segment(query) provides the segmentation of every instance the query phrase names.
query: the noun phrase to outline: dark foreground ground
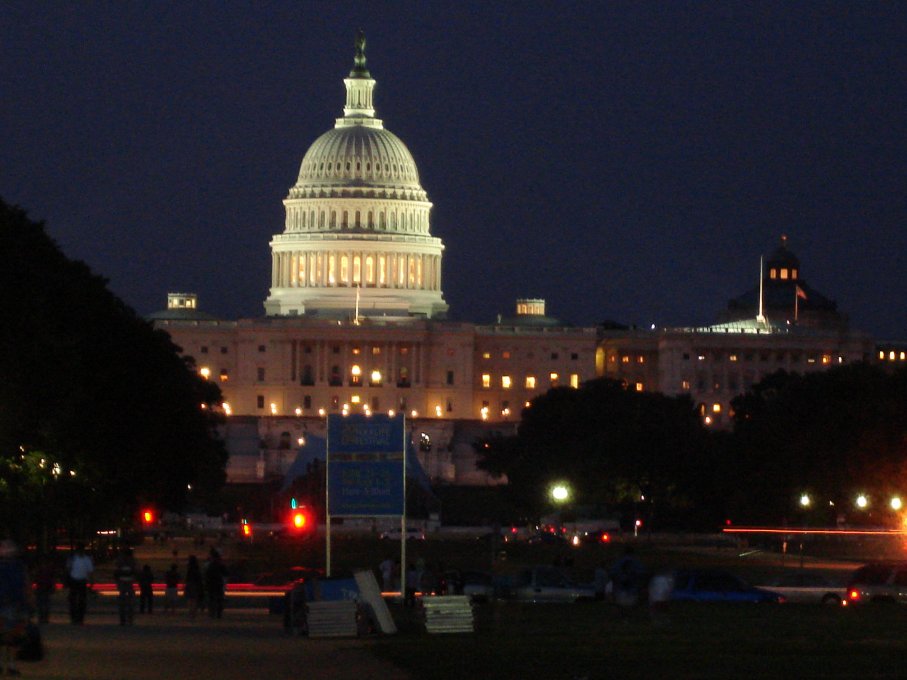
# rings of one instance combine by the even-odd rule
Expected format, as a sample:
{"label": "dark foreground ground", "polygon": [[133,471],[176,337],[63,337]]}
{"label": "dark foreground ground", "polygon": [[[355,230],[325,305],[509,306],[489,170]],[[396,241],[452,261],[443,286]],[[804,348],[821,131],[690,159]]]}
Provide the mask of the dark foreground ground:
{"label": "dark foreground ground", "polygon": [[43,628],[46,650],[46,660],[36,663],[18,662],[23,678],[39,678],[49,680],[293,680],[362,680],[370,678],[402,679],[410,677],[387,661],[379,660],[370,650],[373,640],[329,640],[290,636],[283,632],[280,617],[270,616],[263,610],[248,609],[228,610],[223,619],[215,621],[203,616],[191,620],[184,612],[170,616],[156,613],[152,616],[139,616],[132,627],[119,627],[113,608],[106,602],[89,611],[86,625],[77,627],[66,623],[62,613]]}

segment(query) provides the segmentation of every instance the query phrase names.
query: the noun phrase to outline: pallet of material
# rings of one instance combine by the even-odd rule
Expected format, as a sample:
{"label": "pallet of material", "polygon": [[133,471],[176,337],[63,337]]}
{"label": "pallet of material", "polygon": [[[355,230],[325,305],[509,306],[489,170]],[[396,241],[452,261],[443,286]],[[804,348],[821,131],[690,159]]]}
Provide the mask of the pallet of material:
{"label": "pallet of material", "polygon": [[357,603],[351,600],[308,602],[307,607],[307,621],[309,637],[356,637],[358,633],[357,622]]}
{"label": "pallet of material", "polygon": [[474,632],[474,619],[471,600],[468,596],[455,595],[451,596],[427,596],[422,599],[426,629],[428,633],[453,633]]}

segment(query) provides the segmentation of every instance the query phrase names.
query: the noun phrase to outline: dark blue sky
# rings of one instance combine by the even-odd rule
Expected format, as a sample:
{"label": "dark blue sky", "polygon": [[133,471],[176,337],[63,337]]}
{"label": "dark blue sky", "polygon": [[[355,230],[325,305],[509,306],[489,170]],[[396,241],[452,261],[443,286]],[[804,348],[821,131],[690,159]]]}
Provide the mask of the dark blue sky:
{"label": "dark blue sky", "polygon": [[837,301],[856,326],[882,339],[907,338],[907,4],[864,2],[430,2],[408,3],[280,2],[7,2],[0,4],[0,195],[43,221],[68,256],[84,260],[142,315],[164,307],[167,290],[196,291],[204,310],[228,317],[261,315],[270,279],[269,239],[282,230],[284,199],[308,147],[341,113],[356,29],[365,29],[379,115],[412,151],[434,207],[431,230],[446,243],[443,289],[454,318],[484,322],[512,311],[516,296],[545,297],[551,314],[582,324],[612,319],[628,323],[681,325],[711,322],[729,299],[756,284],[759,255],[773,250],[786,233],[808,283]]}

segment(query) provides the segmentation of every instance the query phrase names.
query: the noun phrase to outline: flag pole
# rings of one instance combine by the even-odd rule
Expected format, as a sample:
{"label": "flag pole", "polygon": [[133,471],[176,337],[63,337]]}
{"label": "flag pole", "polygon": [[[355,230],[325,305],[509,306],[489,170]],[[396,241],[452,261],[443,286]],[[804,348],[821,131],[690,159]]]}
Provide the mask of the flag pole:
{"label": "flag pole", "polygon": [[766,324],[766,321],[763,311],[763,263],[764,257],[760,255],[760,265],[759,288],[758,314],[756,319],[758,323]]}

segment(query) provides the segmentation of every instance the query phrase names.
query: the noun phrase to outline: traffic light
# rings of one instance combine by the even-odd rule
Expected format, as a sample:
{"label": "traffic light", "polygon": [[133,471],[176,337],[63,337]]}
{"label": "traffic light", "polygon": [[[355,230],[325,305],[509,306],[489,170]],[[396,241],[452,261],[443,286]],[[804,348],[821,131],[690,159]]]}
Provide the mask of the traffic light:
{"label": "traffic light", "polygon": [[289,517],[289,528],[291,532],[296,535],[301,535],[311,533],[315,527],[315,522],[312,514],[310,510],[304,506],[299,506],[295,509],[291,510]]}
{"label": "traffic light", "polygon": [[142,521],[143,525],[147,527],[151,526],[154,522],[154,512],[151,508],[147,508],[142,511]]}

